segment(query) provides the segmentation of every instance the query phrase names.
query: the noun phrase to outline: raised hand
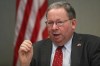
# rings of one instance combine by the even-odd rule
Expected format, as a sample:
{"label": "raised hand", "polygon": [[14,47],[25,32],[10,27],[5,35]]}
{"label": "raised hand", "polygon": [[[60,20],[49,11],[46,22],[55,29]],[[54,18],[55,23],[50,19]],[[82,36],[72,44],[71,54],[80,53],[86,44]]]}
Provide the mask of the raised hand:
{"label": "raised hand", "polygon": [[19,51],[19,57],[20,65],[23,66],[29,66],[32,59],[33,53],[33,48],[32,44],[30,40],[24,40],[20,46]]}

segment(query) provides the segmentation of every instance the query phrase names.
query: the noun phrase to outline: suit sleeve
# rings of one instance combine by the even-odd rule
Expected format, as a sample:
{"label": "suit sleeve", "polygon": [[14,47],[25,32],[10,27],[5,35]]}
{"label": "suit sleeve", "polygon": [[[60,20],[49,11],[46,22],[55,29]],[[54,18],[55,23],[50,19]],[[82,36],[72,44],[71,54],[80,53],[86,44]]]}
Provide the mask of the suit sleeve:
{"label": "suit sleeve", "polygon": [[39,66],[39,46],[37,44],[33,44],[33,56],[32,60],[30,64],[30,66]]}

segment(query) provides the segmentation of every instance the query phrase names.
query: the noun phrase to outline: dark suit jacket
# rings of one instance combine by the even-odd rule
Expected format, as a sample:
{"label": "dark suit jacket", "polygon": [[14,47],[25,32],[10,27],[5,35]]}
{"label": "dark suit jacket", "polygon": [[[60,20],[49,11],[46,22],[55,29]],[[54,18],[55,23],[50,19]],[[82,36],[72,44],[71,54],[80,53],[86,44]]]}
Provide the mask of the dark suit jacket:
{"label": "dark suit jacket", "polygon": [[[71,66],[100,66],[100,38],[95,36],[83,34],[79,34],[75,33],[74,34],[72,41],[72,45],[71,58]],[[52,41],[49,39],[45,39],[47,40],[43,40],[38,42],[34,44],[34,52],[31,64],[31,66],[50,66],[51,53],[52,49]]]}

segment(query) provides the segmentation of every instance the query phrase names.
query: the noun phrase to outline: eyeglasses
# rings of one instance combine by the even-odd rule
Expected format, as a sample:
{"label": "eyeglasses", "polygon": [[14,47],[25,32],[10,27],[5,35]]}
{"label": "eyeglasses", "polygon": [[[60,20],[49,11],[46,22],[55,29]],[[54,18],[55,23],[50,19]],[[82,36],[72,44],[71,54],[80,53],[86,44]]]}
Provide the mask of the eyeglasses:
{"label": "eyeglasses", "polygon": [[59,27],[63,26],[65,22],[69,21],[67,20],[63,20],[65,21],[59,21],[55,22],[51,21],[47,21],[45,22],[49,28],[50,27],[51,27],[55,24]]}

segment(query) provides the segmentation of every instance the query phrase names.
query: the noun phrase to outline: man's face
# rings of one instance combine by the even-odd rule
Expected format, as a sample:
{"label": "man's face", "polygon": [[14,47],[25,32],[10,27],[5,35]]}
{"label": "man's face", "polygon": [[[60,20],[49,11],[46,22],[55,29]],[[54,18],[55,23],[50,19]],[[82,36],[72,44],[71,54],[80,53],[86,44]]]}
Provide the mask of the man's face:
{"label": "man's face", "polygon": [[[63,9],[65,8],[60,8],[56,9],[52,9],[48,11],[47,18],[47,24],[48,22],[47,26],[49,35],[52,41],[59,45],[60,46],[66,43],[72,36],[76,26],[76,20],[75,19],[69,20],[68,13],[65,13],[67,12]],[[62,22],[64,23],[61,23]]]}

